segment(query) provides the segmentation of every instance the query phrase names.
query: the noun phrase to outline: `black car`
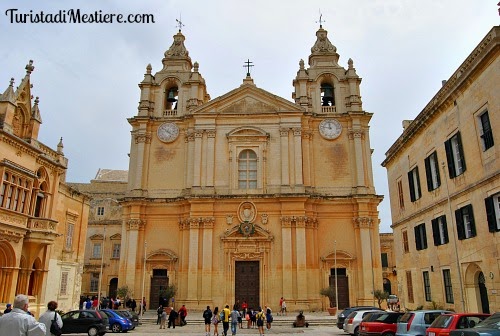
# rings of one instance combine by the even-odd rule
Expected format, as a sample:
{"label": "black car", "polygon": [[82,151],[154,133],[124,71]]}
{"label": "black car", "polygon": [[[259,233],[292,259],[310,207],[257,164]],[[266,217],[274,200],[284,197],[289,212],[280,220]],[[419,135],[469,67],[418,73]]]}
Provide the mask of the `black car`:
{"label": "black car", "polygon": [[122,316],[127,318],[130,319],[133,325],[132,331],[135,327],[139,325],[139,321],[138,314],[132,311],[128,310],[115,310],[115,312]]}
{"label": "black car", "polygon": [[451,330],[450,336],[500,336],[500,313],[498,312],[492,315],[476,325],[472,328]]}
{"label": "black car", "polygon": [[353,306],[355,307],[350,307],[346,308],[338,315],[337,320],[337,326],[339,329],[343,329],[343,325],[346,318],[351,312],[361,310],[366,310],[370,309],[383,310],[379,308],[372,306]]}
{"label": "black car", "polygon": [[90,336],[97,336],[103,335],[107,332],[108,320],[106,314],[95,310],[74,310],[76,311],[71,311],[61,316],[63,323],[62,334],[82,333],[86,333]]}

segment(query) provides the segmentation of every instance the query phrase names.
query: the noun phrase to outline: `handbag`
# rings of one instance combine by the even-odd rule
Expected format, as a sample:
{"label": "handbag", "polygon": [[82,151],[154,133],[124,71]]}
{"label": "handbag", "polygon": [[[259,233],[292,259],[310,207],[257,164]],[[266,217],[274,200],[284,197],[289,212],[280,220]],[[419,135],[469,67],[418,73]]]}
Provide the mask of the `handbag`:
{"label": "handbag", "polygon": [[57,322],[57,314],[58,313],[54,312],[54,319],[52,320],[51,321],[50,331],[53,335],[58,336],[62,335],[62,331]]}

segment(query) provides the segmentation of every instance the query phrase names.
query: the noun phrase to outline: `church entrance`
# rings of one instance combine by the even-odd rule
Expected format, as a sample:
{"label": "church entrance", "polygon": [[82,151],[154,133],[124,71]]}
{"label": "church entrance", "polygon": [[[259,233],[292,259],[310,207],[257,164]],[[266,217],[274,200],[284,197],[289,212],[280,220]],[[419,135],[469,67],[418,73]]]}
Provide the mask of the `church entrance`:
{"label": "church entrance", "polygon": [[235,261],[235,300],[239,300],[240,304],[245,300],[248,304],[249,308],[257,309],[260,305],[260,299],[259,295],[260,291],[260,266],[259,261]]}
{"label": "church entrance", "polygon": [[[349,292],[348,279],[345,268],[337,268],[337,282],[338,304],[339,305],[338,309],[342,309],[346,308],[350,306],[349,301]],[[330,272],[331,272],[329,280],[330,287],[335,288],[335,270],[333,267]]]}
{"label": "church entrance", "polygon": [[153,276],[151,279],[150,296],[148,304],[150,309],[156,309],[163,300],[161,299],[162,291],[168,287],[169,282],[166,269],[153,269]]}

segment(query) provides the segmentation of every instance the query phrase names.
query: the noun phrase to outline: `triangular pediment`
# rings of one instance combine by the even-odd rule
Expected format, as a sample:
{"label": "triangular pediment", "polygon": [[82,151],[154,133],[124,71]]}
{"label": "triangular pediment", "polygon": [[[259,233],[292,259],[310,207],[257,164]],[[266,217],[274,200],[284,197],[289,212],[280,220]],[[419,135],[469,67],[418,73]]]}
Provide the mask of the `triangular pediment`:
{"label": "triangular pediment", "polygon": [[242,85],[242,86],[212,100],[193,111],[193,114],[267,114],[290,113],[301,113],[305,111],[299,106],[285,99],[252,85]]}

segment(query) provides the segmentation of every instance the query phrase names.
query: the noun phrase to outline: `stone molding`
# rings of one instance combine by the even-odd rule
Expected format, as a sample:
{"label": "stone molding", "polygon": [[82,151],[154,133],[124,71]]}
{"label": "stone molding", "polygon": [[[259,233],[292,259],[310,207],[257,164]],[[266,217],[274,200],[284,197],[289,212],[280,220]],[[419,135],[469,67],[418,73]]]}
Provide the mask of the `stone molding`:
{"label": "stone molding", "polygon": [[356,217],[358,218],[353,218],[354,226],[356,228],[372,228],[373,226],[373,219],[369,217]]}
{"label": "stone molding", "polygon": [[298,227],[317,228],[318,226],[318,222],[316,218],[314,218],[306,216],[284,216],[280,217],[280,219],[283,228],[284,227]]}
{"label": "stone molding", "polygon": [[215,221],[215,217],[189,217],[191,218],[180,219],[179,222],[179,230],[194,229],[204,228],[207,229],[211,229],[214,227]]}
{"label": "stone molding", "polygon": [[127,229],[130,230],[139,230],[144,228],[145,224],[145,223],[143,220],[139,219],[129,219],[127,222]]}
{"label": "stone molding", "polygon": [[3,240],[5,240],[9,242],[13,242],[18,243],[24,236],[20,233],[13,231],[3,229],[5,230],[0,230],[0,241]]}

